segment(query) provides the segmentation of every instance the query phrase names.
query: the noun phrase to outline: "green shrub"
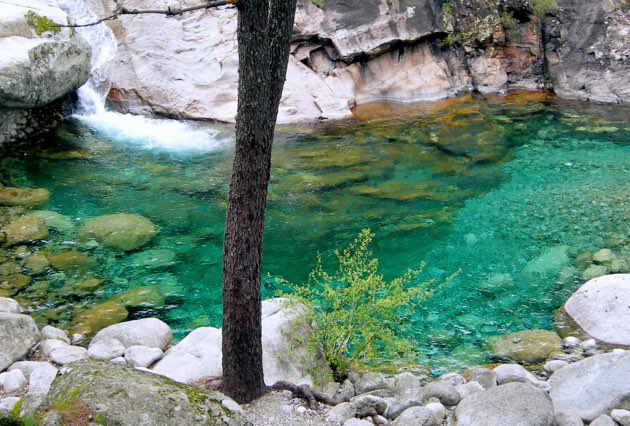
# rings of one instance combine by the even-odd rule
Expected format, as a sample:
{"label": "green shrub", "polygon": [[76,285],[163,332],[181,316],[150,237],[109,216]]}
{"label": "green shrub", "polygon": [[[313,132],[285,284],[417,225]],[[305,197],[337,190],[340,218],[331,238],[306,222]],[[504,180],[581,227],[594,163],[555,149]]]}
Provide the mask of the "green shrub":
{"label": "green shrub", "polygon": [[533,0],[532,5],[532,11],[534,15],[541,19],[548,15],[552,15],[558,12],[558,6],[555,0]]}
{"label": "green shrub", "polygon": [[323,9],[325,6],[325,1],[323,0],[310,0],[312,4],[321,9]]}
{"label": "green shrub", "polygon": [[350,370],[368,366],[373,367],[396,360],[410,360],[417,357],[412,341],[404,337],[408,317],[418,305],[427,299],[436,287],[433,280],[421,282],[417,279],[424,265],[390,281],[386,281],[378,271],[378,262],[368,247],[373,237],[369,229],[364,229],[358,236],[343,252],[334,251],[339,264],[334,274],[325,272],[319,253],[316,267],[310,274],[307,283],[301,286],[292,286],[293,292],[289,297],[308,306],[314,314],[317,327],[312,334],[312,346],[321,346],[337,381],[345,378]]}

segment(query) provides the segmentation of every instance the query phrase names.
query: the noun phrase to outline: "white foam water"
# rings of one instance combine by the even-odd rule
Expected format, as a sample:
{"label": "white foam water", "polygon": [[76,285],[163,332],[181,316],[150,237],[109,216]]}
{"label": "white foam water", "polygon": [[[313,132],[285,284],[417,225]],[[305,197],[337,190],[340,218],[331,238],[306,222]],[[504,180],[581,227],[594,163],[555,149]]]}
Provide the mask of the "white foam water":
{"label": "white foam water", "polygon": [[[114,142],[130,143],[146,149],[176,152],[212,152],[230,145],[230,139],[218,137],[219,132],[212,129],[199,129],[189,123],[165,119],[154,119],[128,114],[122,114],[105,110],[105,100],[110,88],[111,72],[111,64],[117,53],[117,44],[113,33],[110,28],[102,23],[94,26],[76,28],[77,33],[87,40],[92,48],[91,74],[87,83],[77,90],[78,98],[78,108],[74,117],[86,125]],[[98,18],[82,0],[57,0],[58,6],[68,14],[74,23],[81,24],[93,22]]]}

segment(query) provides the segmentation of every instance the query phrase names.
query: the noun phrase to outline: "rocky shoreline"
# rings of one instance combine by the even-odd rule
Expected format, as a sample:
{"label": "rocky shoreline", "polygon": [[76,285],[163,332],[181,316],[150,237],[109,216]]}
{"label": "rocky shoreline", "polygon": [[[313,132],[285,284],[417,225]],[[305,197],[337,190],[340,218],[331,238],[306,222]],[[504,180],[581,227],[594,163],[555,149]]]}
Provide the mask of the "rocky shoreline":
{"label": "rocky shoreline", "polygon": [[[567,302],[565,309],[579,329],[571,334],[582,333],[587,339],[569,336],[562,339],[551,331],[531,330],[500,336],[493,344],[494,357],[510,362],[475,367],[434,378],[421,368],[389,374],[374,372],[353,373],[342,384],[331,382],[329,373],[314,377],[312,373],[328,371],[322,356],[308,358],[307,349],[291,347],[288,335],[298,317],[294,307],[286,307],[280,298],[263,302],[263,342],[265,375],[269,385],[279,379],[308,384],[346,397],[348,401],[333,407],[308,408],[303,401],[292,399],[290,392],[274,393],[243,407],[221,394],[189,386],[199,386],[221,374],[220,330],[207,327],[196,329],[176,345],[171,346],[172,332],[166,323],[154,318],[125,322],[104,328],[90,340],[79,334],[68,336],[65,331],[48,325],[39,330],[32,318],[22,313],[17,301],[0,297],[0,372],[0,414],[6,419],[35,418],[47,425],[84,424],[71,422],[83,416],[98,425],[96,418],[121,424],[164,424],[191,415],[186,424],[272,425],[289,424],[371,425],[374,421],[356,418],[357,414],[371,407],[378,411],[378,423],[400,426],[481,425],[502,426],[510,424],[562,426],[583,425],[630,425],[630,353],[624,349],[630,346],[630,274],[601,276],[587,282]],[[121,391],[133,385],[134,391]]]}

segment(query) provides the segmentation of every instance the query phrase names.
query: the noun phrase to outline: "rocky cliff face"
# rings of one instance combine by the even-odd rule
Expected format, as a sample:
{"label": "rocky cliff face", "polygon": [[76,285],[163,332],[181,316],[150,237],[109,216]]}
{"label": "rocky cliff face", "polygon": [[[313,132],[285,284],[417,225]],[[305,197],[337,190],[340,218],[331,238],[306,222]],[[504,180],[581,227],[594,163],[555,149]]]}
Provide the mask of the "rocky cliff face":
{"label": "rocky cliff face", "polygon": [[49,6],[43,1],[0,0],[1,13],[0,18],[0,144],[34,135],[46,128],[50,127],[63,118],[63,112],[68,100],[67,96],[84,83],[89,78],[90,66],[91,48],[83,39],[75,35],[69,30],[53,26],[52,22],[66,22],[68,16],[58,8]]}
{"label": "rocky cliff face", "polygon": [[[473,90],[485,93],[502,93],[510,89],[537,89],[553,87],[560,96],[610,102],[630,102],[630,68],[628,61],[629,13],[623,0],[604,2],[536,0],[450,0],[444,3],[433,0],[298,0],[294,38],[286,83],[279,113],[280,123],[341,118],[348,115],[354,105],[375,101],[430,101]],[[237,65],[236,10],[226,7],[169,18],[153,15],[127,16],[112,24],[119,41],[113,85],[109,100],[118,109],[126,112],[158,114],[177,118],[233,120],[236,112]],[[160,8],[164,5],[157,0],[127,0],[126,7]],[[90,0],[98,14],[111,12],[110,0]],[[193,4],[194,0],[180,0],[181,7]]]}

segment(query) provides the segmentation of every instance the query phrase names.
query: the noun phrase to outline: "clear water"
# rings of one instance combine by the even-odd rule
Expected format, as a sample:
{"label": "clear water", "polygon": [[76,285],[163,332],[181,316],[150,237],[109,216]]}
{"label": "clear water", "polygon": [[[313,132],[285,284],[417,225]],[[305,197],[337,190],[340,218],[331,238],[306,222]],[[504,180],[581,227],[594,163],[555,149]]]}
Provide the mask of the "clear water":
{"label": "clear water", "polygon": [[[264,273],[303,283],[319,250],[330,261],[332,249],[345,246],[366,226],[376,234],[373,247],[386,277],[394,277],[425,260],[425,277],[443,278],[461,267],[460,276],[440,289],[411,321],[413,336],[428,363],[437,371],[486,362],[483,343],[488,336],[524,329],[553,327],[554,312],[580,284],[580,279],[558,280],[558,274],[579,252],[605,247],[611,241],[628,241],[630,229],[630,110],[626,107],[600,106],[559,101],[543,94],[518,94],[500,98],[463,98],[422,106],[372,105],[358,110],[354,119],[307,128],[287,127],[279,129],[274,151],[264,251]],[[56,280],[84,278],[58,275],[36,278],[29,288],[16,295],[43,322],[65,324],[82,310],[135,287],[169,283],[179,297],[168,299],[168,305],[132,310],[132,318],[155,315],[170,323],[179,338],[196,326],[221,324],[221,249],[226,197],[233,152],[231,127],[195,123],[178,132],[146,140],[116,129],[76,120],[68,122],[47,137],[39,152],[16,152],[2,158],[0,178],[4,185],[50,188],[52,195],[45,209],[58,211],[78,224],[99,215],[123,212],[142,214],[160,226],[160,233],[143,250],[166,248],[176,256],[162,265],[138,266],[137,253],[122,254],[99,248],[88,251],[100,264],[87,275],[108,279],[102,290],[80,297],[60,291],[64,283],[53,284]],[[89,250],[75,242],[72,234],[52,234],[47,244]],[[203,142],[186,144],[188,149],[173,148],[179,137]],[[273,297],[273,279],[263,282],[264,297]],[[488,282],[500,284],[488,291]]]}

